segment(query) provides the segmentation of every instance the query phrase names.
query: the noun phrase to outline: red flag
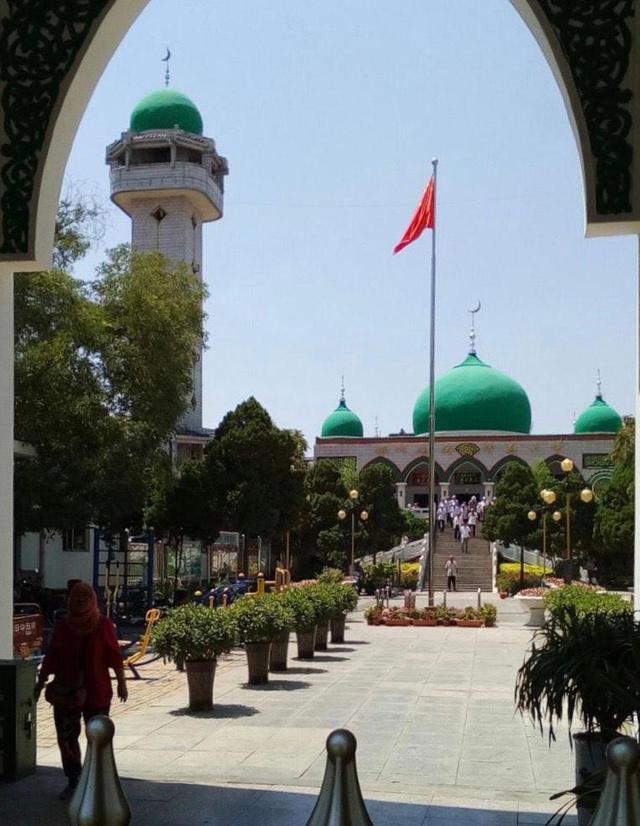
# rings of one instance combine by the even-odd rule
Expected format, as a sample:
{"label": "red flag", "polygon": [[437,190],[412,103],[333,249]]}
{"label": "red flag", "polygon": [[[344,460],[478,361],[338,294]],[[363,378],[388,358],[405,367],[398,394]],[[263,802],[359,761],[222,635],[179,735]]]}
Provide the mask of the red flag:
{"label": "red flag", "polygon": [[428,184],[418,207],[412,219],[410,224],[401,240],[394,249],[392,253],[396,254],[418,238],[426,228],[435,229],[435,183],[433,175]]}

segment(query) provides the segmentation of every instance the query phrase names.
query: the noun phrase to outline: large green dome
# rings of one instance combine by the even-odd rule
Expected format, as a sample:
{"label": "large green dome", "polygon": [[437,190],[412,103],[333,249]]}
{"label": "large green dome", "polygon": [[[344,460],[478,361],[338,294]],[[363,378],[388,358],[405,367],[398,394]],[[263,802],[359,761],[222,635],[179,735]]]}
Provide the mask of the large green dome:
{"label": "large green dome", "polygon": [[[526,393],[519,383],[484,362],[474,353],[470,353],[464,361],[436,380],[435,388],[436,406],[436,431],[496,431],[529,434],[531,426],[531,407]],[[427,433],[429,429],[429,388],[427,387],[416,401],[413,413],[413,428],[415,434]]]}
{"label": "large green dome", "polygon": [[323,424],[321,434],[322,438],[333,437],[363,437],[363,426],[360,418],[347,407],[345,399],[341,398],[338,406],[326,419]]}
{"label": "large green dome", "polygon": [[179,128],[189,133],[203,135],[203,122],[199,111],[193,102],[185,95],[172,89],[166,88],[147,94],[135,107],[130,117],[130,129],[134,132]]}
{"label": "large green dome", "polygon": [[623,425],[622,419],[618,412],[607,403],[603,399],[602,395],[598,394],[593,402],[578,418],[574,426],[574,433],[578,434],[589,433],[616,433]]}

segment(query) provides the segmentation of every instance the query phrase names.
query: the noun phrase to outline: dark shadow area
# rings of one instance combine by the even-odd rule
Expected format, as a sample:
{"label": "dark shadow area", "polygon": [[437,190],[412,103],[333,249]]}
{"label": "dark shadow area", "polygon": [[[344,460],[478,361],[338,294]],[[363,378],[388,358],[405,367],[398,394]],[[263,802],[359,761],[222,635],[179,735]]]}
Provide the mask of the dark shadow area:
{"label": "dark shadow area", "polygon": [[240,687],[245,690],[268,691],[281,691],[279,690],[291,691],[309,688],[312,684],[304,681],[288,680],[275,680],[271,680],[267,683],[262,685],[252,685],[245,683]]}
{"label": "dark shadow area", "polygon": [[[189,783],[121,777],[123,787],[132,811],[131,823],[137,826],[174,826],[179,823],[209,824],[213,826],[302,826],[307,822],[317,798],[317,793],[298,793],[294,785],[286,791],[275,791],[270,789],[208,784],[202,781]],[[364,793],[369,815],[375,826],[416,826],[423,823],[472,824],[479,826],[544,823],[547,816],[540,812],[521,812],[519,822],[516,809],[505,808],[486,811],[472,804],[456,806],[423,804],[406,801],[385,801],[373,799],[375,795]],[[68,826],[67,804],[58,801],[57,796],[65,782],[60,769],[39,768],[37,774],[13,784],[0,784],[0,818],[2,823],[18,823],[27,826]],[[572,815],[565,819],[564,826],[575,826],[577,819]]]}
{"label": "dark shadow area", "polygon": [[190,717],[198,719],[234,719],[244,717],[249,717],[259,713],[258,709],[250,706],[239,704],[228,704],[218,703],[214,701],[214,706],[212,710],[206,711],[192,711],[188,707],[170,711],[169,715],[180,717]]}
{"label": "dark shadow area", "polygon": [[339,646],[338,645],[334,646],[333,645],[327,650],[331,653],[348,653],[353,652],[357,649],[351,647]]}
{"label": "dark shadow area", "polygon": [[350,646],[360,646],[371,645],[370,641],[354,640],[346,640],[344,644]]}
{"label": "dark shadow area", "polygon": [[327,654],[322,654],[324,653],[318,654],[316,653],[313,659],[318,662],[332,662],[345,661],[349,658],[338,656],[334,656]]}
{"label": "dark shadow area", "polygon": [[327,673],[328,669],[321,668],[305,667],[297,667],[292,668],[288,668],[283,674],[290,674],[303,675],[314,674]]}

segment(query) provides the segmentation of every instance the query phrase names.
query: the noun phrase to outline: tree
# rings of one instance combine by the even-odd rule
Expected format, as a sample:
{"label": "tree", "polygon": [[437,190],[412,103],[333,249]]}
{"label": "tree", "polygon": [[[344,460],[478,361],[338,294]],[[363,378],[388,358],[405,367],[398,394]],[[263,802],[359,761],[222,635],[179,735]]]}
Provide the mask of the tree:
{"label": "tree", "polygon": [[394,479],[392,471],[388,466],[381,463],[375,463],[360,471],[359,486],[360,500],[364,503],[369,515],[365,525],[366,540],[368,551],[374,554],[387,550],[400,542],[406,524],[402,516],[402,512],[398,504]]}
{"label": "tree", "polygon": [[495,497],[485,512],[482,528],[482,536],[489,541],[501,541],[506,545],[512,544],[523,545],[528,544],[531,535],[536,530],[526,514],[537,504],[538,492],[535,478],[531,468],[518,462],[509,462],[495,487]]}
{"label": "tree", "polygon": [[[203,288],[186,266],[172,264],[157,253],[137,253],[124,246],[111,250],[92,285],[79,281],[63,270],[16,276],[15,305],[15,343],[16,437],[30,446],[35,456],[17,459],[15,479],[15,509],[16,531],[69,528],[92,521],[115,532],[141,522],[149,471],[157,462],[181,412],[187,407],[191,384],[193,357],[201,337]],[[56,261],[72,267],[87,250],[87,236],[81,222],[87,211],[66,206],[59,214]]]}
{"label": "tree", "polygon": [[627,420],[616,438],[611,456],[614,462],[612,477],[598,501],[595,519],[595,543],[598,565],[608,577],[628,576],[631,572],[634,552],[635,486],[634,481],[635,421]]}

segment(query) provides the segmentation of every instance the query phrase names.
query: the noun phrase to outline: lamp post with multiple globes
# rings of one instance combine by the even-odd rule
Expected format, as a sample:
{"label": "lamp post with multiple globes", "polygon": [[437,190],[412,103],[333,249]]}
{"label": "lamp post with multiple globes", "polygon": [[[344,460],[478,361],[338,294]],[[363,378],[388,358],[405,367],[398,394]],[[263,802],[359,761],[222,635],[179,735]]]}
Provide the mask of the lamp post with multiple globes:
{"label": "lamp post with multiple globes", "polygon": [[[338,518],[342,521],[346,519],[348,514],[347,508],[351,515],[351,551],[350,574],[353,575],[355,558],[355,521],[356,511],[359,506],[358,500],[359,498],[359,491],[354,489],[349,492],[349,500],[346,506],[338,511]],[[366,522],[369,515],[366,509],[363,508],[358,515],[362,522]]]}
{"label": "lamp post with multiple globes", "polygon": [[[552,506],[556,501],[556,494],[553,490],[544,488],[539,494],[542,501],[541,512],[542,518],[543,540],[543,571],[546,571],[547,543],[547,524],[548,508]],[[528,517],[531,522],[535,521],[539,515],[538,511],[532,509],[528,513]],[[562,514],[557,510],[552,513],[552,518],[557,522],[562,518]]]}
{"label": "lamp post with multiple globes", "polygon": [[[568,488],[568,482],[569,476],[574,468],[574,463],[570,458],[566,458],[559,464],[565,474],[566,518],[566,559],[571,561],[572,557],[571,536],[570,504],[573,493]],[[593,499],[593,492],[590,488],[586,487],[579,492],[580,500],[585,503],[590,503]]]}

